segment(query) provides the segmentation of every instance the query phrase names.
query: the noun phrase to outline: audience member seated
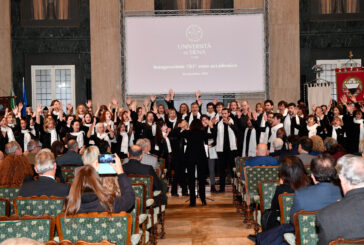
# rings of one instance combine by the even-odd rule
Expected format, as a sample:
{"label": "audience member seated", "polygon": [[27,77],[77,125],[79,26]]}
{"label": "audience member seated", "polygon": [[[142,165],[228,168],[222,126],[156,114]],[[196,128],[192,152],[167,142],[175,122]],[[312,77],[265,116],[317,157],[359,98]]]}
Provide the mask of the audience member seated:
{"label": "audience member seated", "polygon": [[269,154],[269,155],[273,157],[280,156],[280,154],[281,154],[284,143],[282,139],[280,138],[276,138],[273,140],[273,144],[274,152]]}
{"label": "audience member seated", "polygon": [[[154,191],[163,190],[163,188],[162,184],[160,180],[157,176],[152,166],[143,164],[141,163],[142,157],[142,151],[141,147],[137,145],[132,145],[129,150],[128,155],[129,160],[128,163],[124,164],[124,169],[126,174],[150,175],[153,177],[153,189]],[[167,203],[167,196],[162,191],[162,195],[161,199],[163,205]],[[157,198],[155,198],[156,203],[157,202]]]}
{"label": "audience member seated", "polygon": [[55,158],[57,158],[63,154],[64,152],[64,143],[63,145],[62,141],[56,141],[52,143],[51,148],[52,153],[54,154]]}
{"label": "audience member seated", "polygon": [[[99,212],[108,211],[106,212],[117,213],[123,211],[131,211],[135,203],[135,194],[128,177],[124,172],[121,162],[118,156],[116,154],[114,158],[115,164],[110,164],[116,172],[118,177],[118,182],[121,192],[121,196],[116,197],[107,189],[102,186],[98,172],[99,164],[96,157],[96,162],[79,168],[71,187],[69,194],[65,199],[64,208],[65,215],[73,215],[78,213]],[[96,152],[89,151],[90,155]],[[86,155],[87,149],[85,153]],[[96,166],[96,168],[92,166]]]}
{"label": "audience member seated", "polygon": [[35,170],[39,175],[39,179],[31,181],[24,182],[19,192],[19,196],[27,197],[34,196],[42,196],[40,195],[52,196],[50,195],[63,197],[68,195],[69,191],[69,186],[65,184],[59,183],[55,180],[55,175],[57,166],[55,161],[54,154],[48,149],[42,149],[36,154],[35,159],[35,164],[34,166]]}
{"label": "audience member seated", "polygon": [[37,140],[32,140],[28,143],[27,148],[27,152],[24,152],[24,155],[28,160],[31,165],[34,165],[35,163],[35,155],[40,151],[41,147],[41,143]]}
{"label": "audience member seated", "polygon": [[296,135],[289,135],[287,138],[287,145],[288,149],[284,151],[281,151],[280,158],[281,159],[285,157],[285,156],[294,155],[298,155],[298,149],[300,136]]}
{"label": "audience member seated", "polygon": [[324,141],[324,146],[327,151],[330,151],[328,150],[332,147],[331,146],[338,144],[337,140],[331,137],[326,137]]}
{"label": "audience member seated", "polygon": [[[287,193],[293,193],[293,192],[309,185],[310,181],[307,175],[306,171],[302,162],[298,157],[294,156],[287,156],[280,161],[279,170],[279,183],[280,183],[277,187],[272,200],[271,205],[271,209],[269,210],[270,214],[268,219],[265,224],[264,230],[268,230],[276,226],[280,226],[280,222],[278,221],[278,217],[280,217],[280,211],[278,198],[280,194]],[[263,225],[263,219],[262,222]]]}
{"label": "audience member seated", "polygon": [[325,152],[326,151],[323,140],[320,136],[316,135],[314,135],[309,138],[312,140],[312,151],[309,153],[312,155],[318,155]]}
{"label": "audience member seated", "polygon": [[339,159],[336,167],[344,196],[342,200],[322,209],[318,212],[316,220],[318,228],[319,245],[327,244],[331,241],[340,237],[352,240],[364,238],[363,228],[364,224],[364,158],[362,157],[351,155],[346,155]]}
{"label": "audience member seated", "polygon": [[245,163],[245,166],[264,166],[262,165],[271,166],[276,166],[278,165],[278,161],[276,158],[269,156],[269,151],[266,143],[260,143],[257,145],[256,152],[256,156],[251,158],[247,159]]}
{"label": "audience member seated", "polygon": [[313,141],[309,138],[305,136],[300,138],[299,143],[298,149],[299,155],[296,155],[300,158],[304,165],[308,165],[310,164],[312,159],[316,157],[315,156],[308,153],[312,151],[313,143]]}
{"label": "audience member seated", "polygon": [[1,163],[0,168],[0,187],[20,187],[24,181],[32,180],[33,170],[27,159],[22,155],[22,149],[16,141],[12,141],[5,145],[5,152],[7,155]]}
{"label": "audience member seated", "polygon": [[[142,138],[137,140],[136,145],[139,145],[141,148],[143,153],[141,163],[143,164],[152,166],[154,168],[158,168],[160,171],[160,166],[158,162],[158,157],[154,155],[150,154],[151,146],[150,140],[146,138]],[[127,158],[125,163],[129,161],[128,160]]]}
{"label": "audience member seated", "polygon": [[327,148],[327,151],[335,160],[336,161],[344,155],[346,154],[346,150],[345,149],[342,145],[338,144],[335,144],[333,145],[329,148]]}
{"label": "audience member seated", "polygon": [[291,211],[291,220],[293,223],[293,214],[301,210],[310,211],[314,211],[319,210],[337,201],[341,200],[342,196],[339,186],[334,185],[333,182],[336,178],[335,159],[331,155],[327,154],[323,154],[315,158],[311,161],[311,178],[314,184],[305,188],[300,189],[295,191],[295,196],[293,204]]}
{"label": "audience member seated", "polygon": [[73,139],[70,139],[67,143],[67,147],[68,151],[64,154],[63,155],[56,158],[57,165],[60,166],[64,165],[65,164],[79,165],[83,165],[82,158],[80,154],[78,154],[78,151],[79,147],[77,141]]}

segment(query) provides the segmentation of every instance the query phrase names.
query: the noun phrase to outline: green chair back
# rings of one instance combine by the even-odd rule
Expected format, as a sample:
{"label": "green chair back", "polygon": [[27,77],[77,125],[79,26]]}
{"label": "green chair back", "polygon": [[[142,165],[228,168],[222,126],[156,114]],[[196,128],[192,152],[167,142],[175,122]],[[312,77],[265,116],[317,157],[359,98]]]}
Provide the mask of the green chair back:
{"label": "green chair back", "polygon": [[62,212],[63,205],[64,201],[64,197],[56,197],[52,196],[50,197],[46,196],[42,196],[38,197],[34,196],[32,197],[18,197],[14,199],[14,208],[15,214],[22,216],[27,215],[37,216],[41,216],[47,214],[51,216],[55,217]]}
{"label": "green chair back", "polygon": [[271,202],[273,198],[277,185],[279,185],[279,184],[278,180],[275,180],[271,181],[261,181],[258,183],[258,187],[260,199],[260,205],[261,213],[265,212],[263,211],[270,208],[271,206]]}
{"label": "green chair back", "polygon": [[317,211],[313,212],[308,212],[303,210],[294,214],[294,222],[296,237],[296,244],[314,245],[317,244],[318,240],[318,236],[316,232],[316,217]]}
{"label": "green chair back", "polygon": [[140,207],[140,213],[143,214],[141,213],[145,214],[146,212],[146,189],[147,189],[145,184],[141,183],[132,183],[132,187],[134,191],[136,197],[140,198],[141,202]]}
{"label": "green chair back", "polygon": [[153,197],[153,177],[149,175],[139,175],[129,174],[128,176],[131,182],[134,183],[142,183],[146,185],[147,189],[146,194],[146,198],[148,199],[152,199]]}
{"label": "green chair back", "polygon": [[74,176],[74,172],[77,167],[80,167],[80,165],[62,165],[61,168],[61,172],[64,180],[66,181],[69,176]]}
{"label": "green chair back", "polygon": [[84,240],[90,242],[99,242],[103,240],[107,240],[118,245],[129,245],[130,243],[132,228],[132,215],[125,212],[115,213],[100,212],[102,213],[93,212],[91,213],[84,213],[65,217],[64,212],[56,217],[57,231],[59,235],[59,240],[68,239],[74,242],[80,240]]}
{"label": "green chair back", "polygon": [[281,215],[280,220],[281,224],[288,224],[291,222],[290,217],[291,210],[293,205],[294,197],[294,193],[282,193],[284,194],[280,194],[278,198],[279,199],[280,213]]}
{"label": "green chair back", "polygon": [[260,181],[267,180],[274,180],[278,179],[278,167],[274,166],[257,166],[255,167],[244,167],[245,184],[245,188],[247,195],[247,202],[248,206],[251,202],[255,202],[259,201],[258,184]]}
{"label": "green chair back", "polygon": [[0,197],[8,199],[10,202],[10,207],[11,205],[10,212],[13,213],[13,199],[17,197],[19,192],[20,188],[0,188]]}
{"label": "green chair back", "polygon": [[135,200],[135,204],[134,208],[130,213],[132,216],[133,221],[132,222],[132,234],[138,234],[139,232],[139,224],[138,219],[140,212],[140,205],[141,201],[140,198],[136,197]]}
{"label": "green chair back", "polygon": [[13,215],[9,217],[0,217],[0,242],[1,242],[9,238],[18,238],[23,237],[28,238],[42,242],[46,242],[50,240],[53,240],[54,234],[55,225],[55,221],[53,217],[47,215],[38,217],[30,216],[19,217],[18,215]]}
{"label": "green chair back", "polygon": [[0,216],[9,216],[10,214],[10,201],[8,199],[4,198],[0,198]]}
{"label": "green chair back", "polygon": [[308,176],[309,174],[310,176],[311,172],[310,165],[304,165],[305,168]]}

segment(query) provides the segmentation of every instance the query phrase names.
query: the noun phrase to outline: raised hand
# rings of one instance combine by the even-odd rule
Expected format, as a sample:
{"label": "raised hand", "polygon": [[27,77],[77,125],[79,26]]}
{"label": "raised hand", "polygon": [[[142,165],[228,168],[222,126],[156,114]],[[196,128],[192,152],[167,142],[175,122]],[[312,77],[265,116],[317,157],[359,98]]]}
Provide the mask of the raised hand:
{"label": "raised hand", "polygon": [[18,113],[18,106],[15,106],[12,110],[13,114],[16,116]]}
{"label": "raised hand", "polygon": [[174,92],[171,88],[169,91],[169,94],[172,101],[174,98],[175,93]]}
{"label": "raised hand", "polygon": [[36,108],[36,113],[39,114],[42,112],[42,105],[40,104],[38,104]]}
{"label": "raised hand", "polygon": [[357,103],[356,96],[354,95],[353,94],[350,98],[350,99],[353,103]]}
{"label": "raised hand", "polygon": [[155,102],[156,98],[156,96],[155,95],[151,95],[150,97],[150,101],[153,102]]}
{"label": "raised hand", "polygon": [[314,111],[315,111],[317,106],[314,104],[313,103],[311,107],[314,113]]}
{"label": "raised hand", "polygon": [[202,104],[202,100],[199,98],[197,98],[197,102],[200,107]]}
{"label": "raised hand", "polygon": [[92,101],[91,100],[87,100],[86,105],[86,107],[91,108],[92,106]]}
{"label": "raised hand", "polygon": [[126,102],[127,106],[131,105],[132,101],[133,100],[129,97],[127,97]]}
{"label": "raised hand", "polygon": [[199,91],[196,91],[195,95],[196,97],[196,101],[199,97],[200,99],[201,94],[200,90],[198,90]]}
{"label": "raised hand", "polygon": [[111,101],[112,103],[115,107],[118,105],[118,101],[114,98],[113,97]]}
{"label": "raised hand", "polygon": [[19,103],[18,106],[19,112],[21,112],[24,106],[23,107],[23,103]]}
{"label": "raised hand", "polygon": [[167,94],[164,99],[166,99],[164,100],[169,102],[170,100],[170,94]]}
{"label": "raised hand", "polygon": [[67,104],[66,107],[67,111],[72,111],[73,110],[73,106],[71,104]]}
{"label": "raised hand", "polygon": [[146,108],[147,107],[149,103],[149,100],[148,99],[144,99],[143,104]]}
{"label": "raised hand", "polygon": [[211,120],[211,121],[214,125],[217,121],[217,119],[215,115]]}
{"label": "raised hand", "polygon": [[214,98],[212,103],[215,105],[217,104],[218,100],[217,98]]}
{"label": "raised hand", "polygon": [[347,105],[347,97],[348,96],[344,95],[340,98],[340,102],[341,101],[343,105]]}

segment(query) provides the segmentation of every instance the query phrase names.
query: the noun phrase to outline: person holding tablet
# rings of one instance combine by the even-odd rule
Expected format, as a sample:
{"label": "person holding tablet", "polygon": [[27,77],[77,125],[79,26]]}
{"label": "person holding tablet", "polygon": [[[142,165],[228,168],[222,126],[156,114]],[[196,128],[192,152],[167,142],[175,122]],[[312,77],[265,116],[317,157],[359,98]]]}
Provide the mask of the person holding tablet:
{"label": "person holding tablet", "polygon": [[[65,215],[73,215],[78,213],[97,212],[101,212],[105,211],[113,213],[117,213],[123,211],[131,211],[135,203],[135,195],[128,177],[124,172],[120,159],[117,155],[114,155],[114,163],[108,163],[112,168],[114,170],[117,177],[121,195],[120,196],[116,196],[103,186],[98,172],[103,164],[98,163],[99,156],[97,147],[88,147],[85,152],[83,158],[85,166],[78,169],[77,173],[70,189],[69,195],[65,198],[63,211],[65,212]],[[112,174],[111,172],[107,174]]]}

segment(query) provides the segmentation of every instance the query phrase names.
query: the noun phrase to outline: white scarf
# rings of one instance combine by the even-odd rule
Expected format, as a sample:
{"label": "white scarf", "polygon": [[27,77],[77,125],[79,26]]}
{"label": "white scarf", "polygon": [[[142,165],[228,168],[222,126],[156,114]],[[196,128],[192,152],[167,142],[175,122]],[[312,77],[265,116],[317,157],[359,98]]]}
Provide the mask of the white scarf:
{"label": "white scarf", "polygon": [[[259,142],[262,142],[267,143],[268,138],[268,134],[266,132],[262,132],[260,133]],[[266,120],[264,119],[264,115],[266,114],[265,112],[262,114],[260,127],[266,127]]]}
{"label": "white scarf", "polygon": [[107,124],[107,122],[104,122],[104,127],[106,128],[109,124],[112,131],[113,129],[114,131],[114,122],[110,120]]}
{"label": "white scarf", "polygon": [[[284,124],[284,128],[286,132],[287,138],[290,135],[291,131],[291,120],[296,120],[296,124],[299,125],[300,125],[300,121],[298,116],[297,115],[293,118],[290,117],[290,115],[288,115],[285,117]],[[294,134],[297,135],[298,135],[299,131],[298,129],[294,128]]]}
{"label": "white scarf", "polygon": [[184,119],[186,118],[188,114],[186,113],[182,115],[182,120],[186,120]]}
{"label": "white scarf", "polygon": [[77,137],[76,140],[78,144],[80,150],[83,146],[84,144],[84,131],[80,131],[78,132],[73,132],[69,133],[73,136],[76,136]]}
{"label": "white scarf", "polygon": [[111,144],[110,139],[107,133],[99,134],[101,133],[96,133],[97,137],[102,140],[107,141],[110,147],[111,147]]}
{"label": "white scarf", "polygon": [[317,134],[317,130],[318,124],[315,123],[314,125],[310,126],[307,125],[308,132],[308,136],[310,139],[310,137],[315,135]]}
{"label": "white scarf", "polygon": [[[216,151],[219,152],[223,152],[224,138],[224,125],[223,121],[220,121],[217,126],[217,132],[216,147]],[[230,150],[232,151],[237,149],[236,142],[236,137],[232,129],[228,126],[229,141],[230,145]],[[232,124],[234,124],[233,120],[230,118],[229,117],[229,122]]]}
{"label": "white scarf", "polygon": [[172,150],[169,138],[168,139],[168,135],[167,137],[164,137],[168,134],[164,132],[162,134],[165,140],[167,145],[168,153],[171,153],[172,151]]}
{"label": "white scarf", "polygon": [[56,141],[58,140],[56,129],[51,129],[53,130],[48,129],[48,133],[52,134],[51,135],[51,145]]}
{"label": "white scarf", "polygon": [[15,126],[15,124],[11,123],[7,125],[9,126],[7,127],[14,128]]}
{"label": "white scarf", "polygon": [[84,117],[84,115],[82,114],[78,114],[78,117],[81,119],[85,118]]}
{"label": "white scarf", "polygon": [[[214,139],[208,139],[208,146],[207,144],[208,152],[207,157],[210,159],[218,159],[217,153],[216,150],[216,146],[212,146],[213,142],[214,144]],[[211,129],[212,128],[208,127],[207,131],[210,135],[211,133]],[[205,148],[206,150],[206,147]]]}
{"label": "white scarf", "polygon": [[122,139],[120,151],[121,152],[125,154],[129,153],[128,152],[128,134],[125,132],[120,132],[120,134],[122,137]]}
{"label": "white scarf", "polygon": [[24,134],[24,138],[23,142],[24,148],[24,152],[27,151],[27,146],[31,139],[31,136],[28,130],[26,128],[25,130],[21,130],[21,133]]}
{"label": "white scarf", "polygon": [[173,126],[172,127],[173,130],[177,121],[177,118],[173,119],[173,120],[169,118],[169,122],[172,123]]}
{"label": "white scarf", "polygon": [[216,113],[215,118],[216,116],[216,123],[214,124],[217,124],[221,119],[221,117],[219,113]]}
{"label": "white scarf", "polygon": [[[242,156],[245,157],[249,156],[253,157],[256,156],[256,148],[257,144],[256,139],[256,132],[255,128],[252,128],[250,138],[250,140],[251,141],[247,142],[247,133],[249,129],[250,128],[246,128],[245,131],[244,137],[243,146]],[[248,155],[245,154],[245,150],[248,143],[249,145]]]}
{"label": "white scarf", "polygon": [[284,124],[280,123],[271,128],[271,135],[268,140],[268,141],[270,144],[270,152],[274,152],[273,142],[276,137],[277,137],[277,133],[278,129],[283,127],[283,125]]}
{"label": "white scarf", "polygon": [[152,128],[152,135],[155,136],[156,134],[156,125],[154,122],[153,124],[148,122],[147,124]]}
{"label": "white scarf", "polygon": [[29,126],[30,130],[30,133],[34,135],[32,136],[36,136],[36,134],[35,127],[31,125]]}
{"label": "white scarf", "polygon": [[[288,115],[288,110],[289,109],[285,108],[283,113],[282,116],[284,117]],[[279,109],[278,111],[277,109],[277,113],[280,113]]]}
{"label": "white scarf", "polygon": [[363,138],[364,140],[364,120],[362,119],[356,120],[354,117],[353,119],[354,123],[360,124],[360,130],[359,139],[359,143]]}
{"label": "white scarf", "polygon": [[341,126],[336,126],[338,127],[332,126],[332,133],[331,137],[335,139],[336,141],[337,139],[337,134],[336,129],[341,129]]}
{"label": "white scarf", "polygon": [[209,117],[210,121],[214,116],[215,118],[216,113],[215,112],[209,113],[207,111],[206,115]]}
{"label": "white scarf", "polygon": [[53,110],[52,114],[58,117],[56,118],[59,119],[60,112],[57,112]]}
{"label": "white scarf", "polygon": [[89,128],[92,124],[93,123],[84,123],[84,126]]}
{"label": "white scarf", "polygon": [[159,118],[162,118],[164,122],[165,120],[165,114],[157,114],[161,117]]}
{"label": "white scarf", "polygon": [[[191,111],[189,118],[189,125],[191,125],[191,124],[194,119],[193,113]],[[197,119],[200,119],[201,115],[198,111],[197,115]]]}

